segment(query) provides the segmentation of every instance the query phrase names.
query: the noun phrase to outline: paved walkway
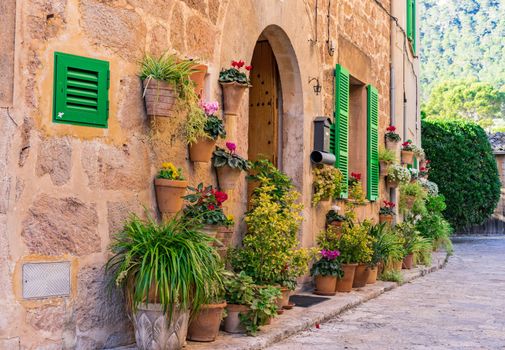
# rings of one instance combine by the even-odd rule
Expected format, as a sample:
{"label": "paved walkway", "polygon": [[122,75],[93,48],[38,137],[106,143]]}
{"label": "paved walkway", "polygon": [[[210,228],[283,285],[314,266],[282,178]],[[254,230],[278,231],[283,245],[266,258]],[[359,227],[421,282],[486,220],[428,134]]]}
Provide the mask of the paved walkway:
{"label": "paved walkway", "polygon": [[343,314],[329,322],[301,333],[269,348],[275,350],[385,349],[505,349],[505,238],[460,239],[455,245],[455,255],[450,259],[446,268],[429,275],[396,289]]}

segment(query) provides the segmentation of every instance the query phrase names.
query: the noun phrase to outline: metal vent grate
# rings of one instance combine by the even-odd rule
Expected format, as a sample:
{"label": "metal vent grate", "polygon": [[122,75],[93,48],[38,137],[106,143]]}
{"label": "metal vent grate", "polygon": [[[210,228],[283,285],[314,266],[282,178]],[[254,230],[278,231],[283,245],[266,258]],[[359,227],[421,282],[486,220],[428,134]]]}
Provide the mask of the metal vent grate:
{"label": "metal vent grate", "polygon": [[22,273],[23,283],[23,298],[27,299],[38,298],[45,298],[57,296],[68,296],[70,293],[70,262],[55,262],[53,263],[28,263],[23,265]]}

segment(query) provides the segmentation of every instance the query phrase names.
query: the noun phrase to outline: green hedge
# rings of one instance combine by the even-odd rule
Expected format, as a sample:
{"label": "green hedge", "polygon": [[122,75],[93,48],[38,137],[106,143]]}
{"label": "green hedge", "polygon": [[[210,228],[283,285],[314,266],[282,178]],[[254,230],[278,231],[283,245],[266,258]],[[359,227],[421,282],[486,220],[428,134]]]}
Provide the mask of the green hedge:
{"label": "green hedge", "polygon": [[432,120],[423,120],[422,129],[422,143],[427,157],[431,162],[430,180],[436,182],[439,186],[440,193],[444,195],[446,199],[447,208],[444,215],[457,231],[471,225],[480,224],[492,214],[499,200],[501,187],[497,168],[494,156],[486,134],[480,126],[470,122],[458,120]]}

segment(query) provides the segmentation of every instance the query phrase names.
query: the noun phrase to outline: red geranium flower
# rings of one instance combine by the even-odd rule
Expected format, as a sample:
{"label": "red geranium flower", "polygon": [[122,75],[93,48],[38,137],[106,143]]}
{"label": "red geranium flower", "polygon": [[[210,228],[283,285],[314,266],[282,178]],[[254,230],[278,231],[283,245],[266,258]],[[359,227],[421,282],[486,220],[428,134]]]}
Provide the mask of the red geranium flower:
{"label": "red geranium flower", "polygon": [[213,204],[209,204],[207,208],[209,209],[207,210],[212,210],[210,211],[215,210],[215,206]]}
{"label": "red geranium flower", "polygon": [[358,181],[362,180],[361,179],[361,175],[360,173],[356,173],[352,172],[351,175],[351,177]]}
{"label": "red geranium flower", "polygon": [[245,64],[245,62],[241,60],[237,62],[237,68],[239,68],[239,69],[243,67]]}
{"label": "red geranium flower", "polygon": [[213,194],[215,197],[218,204],[219,205],[220,205],[228,199],[228,195],[226,193],[219,191],[215,190],[214,189]]}
{"label": "red geranium flower", "polygon": [[390,126],[386,129],[388,132],[394,132],[396,131],[396,127],[392,125]]}
{"label": "red geranium flower", "polygon": [[234,67],[238,67],[238,62],[233,60],[232,59],[231,66]]}
{"label": "red geranium flower", "polygon": [[247,71],[251,71],[253,68],[253,66],[251,65],[247,65],[249,66],[245,66],[245,68]]}

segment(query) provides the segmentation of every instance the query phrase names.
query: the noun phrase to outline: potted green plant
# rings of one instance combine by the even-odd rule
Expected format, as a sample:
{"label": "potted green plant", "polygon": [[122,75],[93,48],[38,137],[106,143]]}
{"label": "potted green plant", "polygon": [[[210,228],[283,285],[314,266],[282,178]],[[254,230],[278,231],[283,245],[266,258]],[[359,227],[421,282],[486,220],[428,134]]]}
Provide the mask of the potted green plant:
{"label": "potted green plant", "polygon": [[230,68],[222,70],[219,75],[219,82],[221,85],[223,90],[224,110],[226,115],[238,115],[244,93],[251,85],[246,73],[241,70],[243,66],[248,73],[252,70],[252,66],[245,66],[245,61],[239,60],[241,61],[232,61]]}
{"label": "potted green plant", "polygon": [[321,201],[339,198],[341,192],[343,176],[339,169],[332,166],[318,165],[313,168],[313,183],[314,191],[312,204],[315,206]]}
{"label": "potted green plant", "polygon": [[405,255],[403,261],[403,268],[410,269],[414,266],[415,256],[423,254],[431,254],[432,248],[432,244],[430,240],[423,238],[417,230],[414,223],[406,221],[394,227],[398,234],[403,238]]}
{"label": "potted green plant", "polygon": [[223,208],[223,204],[228,198],[227,194],[216,189],[214,189],[212,185],[206,186],[201,183],[196,187],[188,187],[189,192],[191,193],[183,197],[188,203],[183,211],[184,217],[189,220],[194,220],[199,224],[203,225],[202,231],[214,238],[216,237],[219,226],[229,226],[233,225],[233,221],[228,218],[224,213]]}
{"label": "potted green plant", "polygon": [[336,228],[341,228],[346,219],[345,215],[343,215],[339,214],[341,208],[337,206],[332,206],[332,208],[327,212],[326,217],[326,227],[333,226]]}
{"label": "potted green plant", "polygon": [[401,154],[402,163],[407,164],[413,164],[414,154],[412,142],[410,139],[402,143]]}
{"label": "potted green plant", "polygon": [[216,142],[219,137],[224,138],[226,137],[224,122],[215,115],[219,107],[218,102],[201,102],[202,113],[198,115],[195,114],[193,118],[188,118],[186,125],[186,130],[187,140],[189,144],[189,153],[191,161],[196,162],[209,162],[211,158]]}
{"label": "potted green plant", "polygon": [[426,191],[420,183],[416,182],[405,184],[400,186],[400,208],[403,211],[407,210],[412,209],[416,201],[423,201],[427,195]]}
{"label": "potted green plant", "polygon": [[329,250],[323,249],[319,253],[320,255],[319,259],[314,263],[310,271],[315,280],[315,289],[314,294],[323,295],[336,295],[336,286],[337,278],[343,278],[343,272],[338,258],[341,253],[337,250]]}
{"label": "potted green plant", "polygon": [[232,142],[226,142],[226,146],[227,150],[217,147],[213,153],[212,160],[212,165],[216,168],[219,182],[219,187],[226,191],[235,188],[240,172],[249,170],[250,166],[248,161],[235,153],[236,151],[236,144]]}
{"label": "potted green plant", "polygon": [[392,226],[395,213],[394,207],[395,209],[396,205],[396,204],[392,202],[385,200],[383,202],[383,206],[380,207],[379,214],[379,222],[382,223],[387,223]]}
{"label": "potted green plant", "polygon": [[257,331],[259,331],[261,326],[269,324],[273,318],[277,316],[277,309],[278,311],[277,301],[281,295],[280,289],[274,286],[256,286],[253,288],[254,296],[248,311],[239,315],[240,321],[248,335],[256,335]]}
{"label": "potted green plant", "polygon": [[396,161],[396,155],[394,151],[389,149],[385,149],[381,148],[379,151],[380,174],[381,177],[384,177],[388,175],[388,170],[390,165],[395,163]]}
{"label": "potted green plant", "polygon": [[388,127],[387,127],[385,136],[386,142],[386,148],[390,150],[396,151],[397,147],[397,145],[401,140],[401,139],[400,135],[396,133],[396,127],[392,125]]}
{"label": "potted green plant", "polygon": [[141,63],[140,77],[142,80],[144,89],[143,94],[147,111],[147,115],[158,117],[166,117],[171,115],[177,100],[182,100],[190,102],[186,105],[191,105],[194,109],[195,100],[194,96],[196,96],[196,104],[198,101],[198,97],[194,91],[194,84],[190,79],[191,74],[195,73],[195,62],[187,60],[178,60],[175,56],[164,53],[159,58],[146,54]]}
{"label": "potted green plant", "polygon": [[137,345],[141,349],[182,349],[186,336],[190,312],[197,313],[200,309],[220,287],[222,263],[214,248],[209,243],[213,240],[178,215],[167,219],[162,224],[158,224],[151,218],[143,220],[133,214],[122,229],[113,239],[110,249],[112,254],[105,267],[106,272],[111,275],[111,284],[124,288],[128,309],[132,315]]}
{"label": "potted green plant", "polygon": [[349,199],[353,201],[355,205],[356,204],[361,205],[365,203],[365,194],[363,190],[363,186],[361,180],[361,173],[359,173],[351,172],[351,176],[350,176],[348,181],[349,189]]}
{"label": "potted green plant", "polygon": [[296,279],[307,272],[310,256],[308,250],[299,248],[298,231],[302,218],[300,214],[302,207],[297,201],[299,194],[295,189],[290,178],[266,160],[261,160],[254,163],[253,168],[253,175],[249,176],[250,181],[258,183],[251,196],[251,208],[246,214],[245,221],[247,225],[247,232],[242,241],[242,247],[230,250],[230,260],[232,268],[236,271],[245,271],[247,275],[251,276],[256,284],[280,286],[286,303],[290,290],[294,290],[296,286]]}
{"label": "potted green plant", "polygon": [[189,182],[183,179],[181,168],[176,168],[171,162],[164,162],[154,181],[156,197],[159,211],[163,214],[172,214],[181,210],[183,203],[183,197]]}
{"label": "potted green plant", "polygon": [[394,188],[398,187],[398,185],[409,183],[411,179],[411,175],[409,170],[407,168],[397,164],[394,164],[389,167],[388,172],[387,178],[388,186]]}
{"label": "potted green plant", "polygon": [[236,274],[232,273],[227,274],[224,281],[225,289],[225,298],[227,302],[227,315],[224,320],[224,330],[229,333],[245,333],[245,329],[240,320],[240,314],[246,314],[252,304],[254,297],[254,289],[255,287],[253,279],[244,272],[242,271]]}

